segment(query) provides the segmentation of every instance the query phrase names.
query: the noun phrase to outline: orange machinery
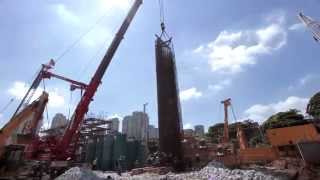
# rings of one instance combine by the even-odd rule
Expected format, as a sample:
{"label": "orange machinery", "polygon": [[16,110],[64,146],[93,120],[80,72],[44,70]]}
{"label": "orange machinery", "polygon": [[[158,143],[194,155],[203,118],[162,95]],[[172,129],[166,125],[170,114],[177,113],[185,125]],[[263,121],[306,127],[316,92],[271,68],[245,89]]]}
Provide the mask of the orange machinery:
{"label": "orange machinery", "polygon": [[6,123],[0,131],[0,159],[4,155],[6,146],[11,145],[24,145],[30,143],[33,137],[38,133],[40,122],[42,120],[42,116],[48,101],[48,93],[44,92],[38,99],[34,101],[29,105],[13,116],[10,121]]}

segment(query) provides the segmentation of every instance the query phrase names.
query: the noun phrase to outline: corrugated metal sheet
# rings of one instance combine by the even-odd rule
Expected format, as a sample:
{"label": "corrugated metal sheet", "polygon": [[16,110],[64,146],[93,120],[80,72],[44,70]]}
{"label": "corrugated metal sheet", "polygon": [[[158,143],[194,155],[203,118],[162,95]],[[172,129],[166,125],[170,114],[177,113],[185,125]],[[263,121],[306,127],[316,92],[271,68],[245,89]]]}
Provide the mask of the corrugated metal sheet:
{"label": "corrugated metal sheet", "polygon": [[301,154],[303,159],[308,163],[316,164],[320,164],[320,142],[316,141],[312,141],[314,142],[301,142],[297,144],[298,146],[298,148]]}

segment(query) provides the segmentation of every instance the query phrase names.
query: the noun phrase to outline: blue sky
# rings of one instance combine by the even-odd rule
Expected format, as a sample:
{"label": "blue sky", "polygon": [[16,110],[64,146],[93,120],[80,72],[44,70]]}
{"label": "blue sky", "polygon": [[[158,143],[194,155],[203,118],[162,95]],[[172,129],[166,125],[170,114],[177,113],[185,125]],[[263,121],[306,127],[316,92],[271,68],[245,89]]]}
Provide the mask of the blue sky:
{"label": "blue sky", "polygon": [[[238,120],[249,118],[261,122],[271,114],[291,108],[297,108],[304,112],[309,98],[320,89],[320,75],[318,71],[320,54],[319,47],[305,27],[301,25],[296,15],[301,11],[316,19],[320,19],[319,8],[320,2],[313,0],[301,1],[295,0],[243,1],[221,0],[206,0],[196,1],[176,0],[174,1],[165,1],[165,16],[168,33],[173,36],[175,48],[184,127],[189,128],[197,124],[208,126],[223,121],[222,107],[220,101],[229,97],[233,99],[233,104]],[[3,18],[0,22],[0,77],[0,110],[12,98],[17,99],[0,116],[1,126],[8,120],[41,64],[56,58],[69,46],[93,25],[99,18],[105,14],[104,18],[70,51],[57,62],[54,72],[85,82],[89,81],[109,44],[132,2],[125,0],[65,1],[53,0],[45,1],[33,0],[27,1],[5,0],[0,2],[0,14]],[[104,77],[103,83],[99,88],[90,107],[90,112],[110,116],[125,116],[136,110],[142,110],[142,103],[149,102],[148,111],[151,124],[157,124],[156,81],[154,47],[155,34],[159,32],[159,9],[157,0],[145,0],[138,12]],[[46,87],[50,95],[49,112],[50,120],[56,111],[68,114],[69,107],[72,109],[79,99],[79,92],[74,92],[71,99],[68,84],[55,80],[46,81]]]}

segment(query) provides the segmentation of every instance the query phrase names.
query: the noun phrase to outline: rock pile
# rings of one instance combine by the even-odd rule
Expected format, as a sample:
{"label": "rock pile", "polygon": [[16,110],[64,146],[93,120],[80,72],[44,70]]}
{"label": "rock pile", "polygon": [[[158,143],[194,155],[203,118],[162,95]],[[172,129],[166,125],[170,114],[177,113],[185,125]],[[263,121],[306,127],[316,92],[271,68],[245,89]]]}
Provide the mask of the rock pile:
{"label": "rock pile", "polygon": [[184,180],[188,179],[193,180],[195,179],[200,180],[208,180],[206,179],[215,180],[285,180],[288,178],[278,176],[268,175],[256,170],[242,170],[236,169],[232,170],[225,168],[219,163],[212,162],[205,167],[199,171],[195,171],[177,174],[173,173],[169,173],[165,175],[152,174],[148,173],[137,175],[132,176],[128,173],[124,173],[120,176],[114,173],[106,173],[95,171],[93,172],[88,170],[84,170],[76,167],[71,169],[67,171],[56,179],[61,180],[65,180],[69,179],[76,180],[82,180],[86,179],[93,180],[97,180],[110,178],[118,180],[144,180],[148,179],[155,180],[160,180],[164,179],[169,180]]}
{"label": "rock pile", "polygon": [[283,178],[277,177],[275,177],[271,175],[267,175],[261,172],[253,170],[242,170],[236,169],[232,170],[224,168],[219,168],[212,166],[208,166],[198,171],[180,174],[171,174],[167,175],[169,180],[170,179],[174,180],[193,179],[199,179],[203,180],[207,179],[214,180],[279,180]]}
{"label": "rock pile", "polygon": [[68,170],[64,173],[55,179],[58,180],[103,180],[103,179],[94,174],[91,170],[84,169],[77,167],[75,167]]}

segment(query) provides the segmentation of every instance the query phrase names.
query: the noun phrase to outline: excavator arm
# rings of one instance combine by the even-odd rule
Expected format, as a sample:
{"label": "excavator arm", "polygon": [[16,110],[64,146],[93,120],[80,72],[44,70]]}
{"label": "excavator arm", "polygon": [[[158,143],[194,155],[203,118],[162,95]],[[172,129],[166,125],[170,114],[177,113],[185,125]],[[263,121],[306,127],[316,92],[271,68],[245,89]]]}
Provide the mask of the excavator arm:
{"label": "excavator arm", "polygon": [[5,124],[5,126],[1,129],[0,134],[0,158],[2,157],[5,151],[5,147],[8,145],[15,144],[19,144],[19,141],[14,137],[17,135],[27,135],[31,138],[35,136],[37,132],[36,131],[39,124],[42,118],[42,115],[44,111],[46,105],[48,101],[48,93],[44,92],[43,93],[40,97],[25,108],[14,116],[9,122]]}

